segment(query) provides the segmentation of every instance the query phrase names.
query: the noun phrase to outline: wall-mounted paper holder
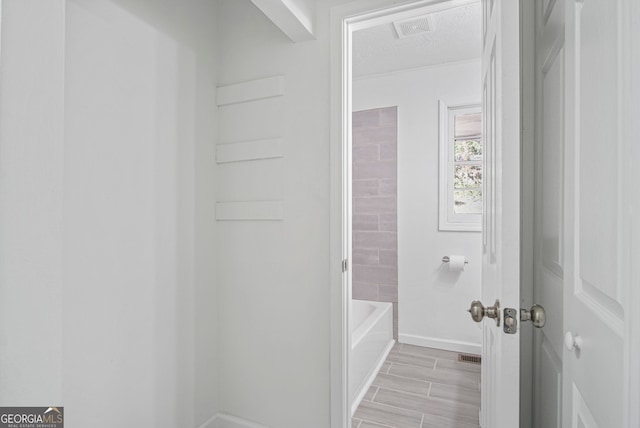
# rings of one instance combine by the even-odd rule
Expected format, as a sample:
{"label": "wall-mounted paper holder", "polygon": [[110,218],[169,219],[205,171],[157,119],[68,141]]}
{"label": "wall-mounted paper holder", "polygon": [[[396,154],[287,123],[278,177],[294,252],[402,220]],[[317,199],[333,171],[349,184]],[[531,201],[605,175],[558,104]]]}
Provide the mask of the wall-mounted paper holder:
{"label": "wall-mounted paper holder", "polygon": [[[450,261],[450,260],[449,256],[443,256],[442,261],[444,263],[449,263]],[[465,260],[464,264],[468,264],[468,262],[469,261]]]}

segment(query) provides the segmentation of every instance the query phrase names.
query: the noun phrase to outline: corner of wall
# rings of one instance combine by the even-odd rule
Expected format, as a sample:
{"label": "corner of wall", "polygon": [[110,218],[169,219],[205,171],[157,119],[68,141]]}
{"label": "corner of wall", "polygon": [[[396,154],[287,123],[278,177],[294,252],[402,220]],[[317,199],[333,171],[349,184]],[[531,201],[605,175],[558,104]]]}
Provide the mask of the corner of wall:
{"label": "corner of wall", "polygon": [[262,425],[234,416],[223,413],[218,413],[213,417],[197,428],[267,428],[266,426]]}
{"label": "corner of wall", "polygon": [[215,143],[218,132],[218,110],[215,100],[215,88],[217,80],[217,62],[220,40],[217,33],[219,21],[218,2],[196,0],[200,10],[199,16],[194,18],[198,23],[196,43],[198,59],[196,67],[196,134],[194,154],[194,198],[195,202],[194,225],[195,264],[194,269],[195,293],[195,358],[194,386],[195,390],[194,415],[195,427],[200,424],[204,427],[215,418],[219,410],[218,339],[218,285],[216,279],[216,243],[217,239],[215,217],[216,178]]}

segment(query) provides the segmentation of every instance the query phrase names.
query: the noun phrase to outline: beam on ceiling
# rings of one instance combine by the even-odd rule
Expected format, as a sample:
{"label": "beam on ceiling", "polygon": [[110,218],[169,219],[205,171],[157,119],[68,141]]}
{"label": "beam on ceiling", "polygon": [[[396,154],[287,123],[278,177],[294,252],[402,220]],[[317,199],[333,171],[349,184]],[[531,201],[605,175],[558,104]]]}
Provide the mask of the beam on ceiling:
{"label": "beam on ceiling", "polygon": [[255,6],[259,8],[274,24],[294,42],[300,42],[314,39],[314,29],[313,27],[315,15],[315,0],[252,0]]}

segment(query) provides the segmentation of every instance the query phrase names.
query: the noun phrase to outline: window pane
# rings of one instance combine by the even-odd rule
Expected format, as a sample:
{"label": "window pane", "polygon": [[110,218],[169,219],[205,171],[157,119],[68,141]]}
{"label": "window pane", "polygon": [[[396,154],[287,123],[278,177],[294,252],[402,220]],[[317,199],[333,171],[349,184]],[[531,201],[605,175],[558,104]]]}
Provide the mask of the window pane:
{"label": "window pane", "polygon": [[480,135],[482,131],[481,113],[480,112],[476,113],[460,114],[455,115],[454,122],[454,139],[462,138],[471,136]]}
{"label": "window pane", "polygon": [[482,186],[482,167],[478,166],[470,165],[456,165],[454,168],[454,189],[471,188],[477,188]]}
{"label": "window pane", "polygon": [[459,214],[478,214],[482,213],[482,193],[481,189],[465,190],[458,189],[454,191],[454,213]]}
{"label": "window pane", "polygon": [[458,162],[465,161],[482,161],[482,142],[478,140],[461,140],[454,142],[454,160]]}

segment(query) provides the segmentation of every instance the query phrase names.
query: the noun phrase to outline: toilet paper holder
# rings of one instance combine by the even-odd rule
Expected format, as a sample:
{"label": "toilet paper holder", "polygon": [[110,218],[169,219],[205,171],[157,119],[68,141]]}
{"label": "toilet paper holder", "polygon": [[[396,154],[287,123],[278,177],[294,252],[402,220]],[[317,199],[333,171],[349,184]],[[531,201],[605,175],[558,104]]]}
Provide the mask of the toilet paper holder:
{"label": "toilet paper holder", "polygon": [[[445,263],[449,263],[450,261],[450,260],[449,256],[443,256],[442,258],[442,262]],[[465,258],[465,265],[469,263],[468,262]]]}

